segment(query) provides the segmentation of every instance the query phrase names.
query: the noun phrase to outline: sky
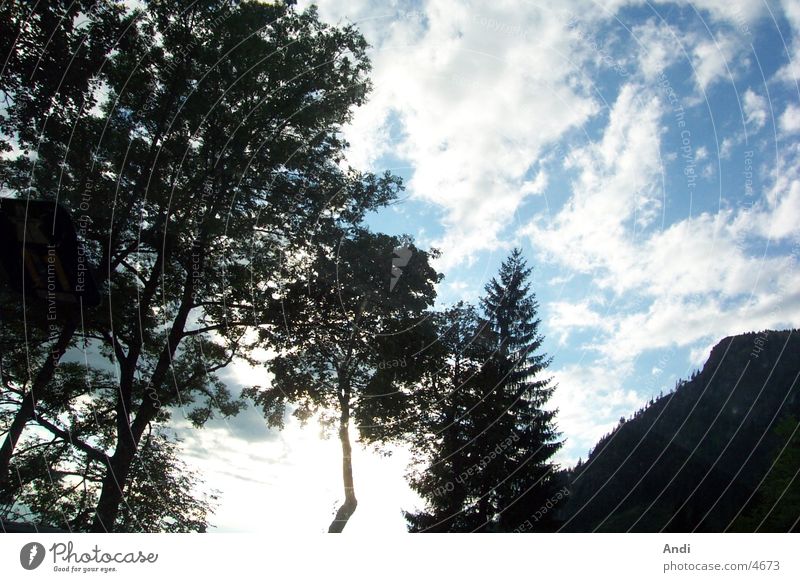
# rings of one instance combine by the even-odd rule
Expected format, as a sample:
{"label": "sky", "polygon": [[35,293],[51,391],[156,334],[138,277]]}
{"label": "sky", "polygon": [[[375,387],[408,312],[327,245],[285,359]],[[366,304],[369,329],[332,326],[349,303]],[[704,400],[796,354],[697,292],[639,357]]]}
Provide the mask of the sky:
{"label": "sky", "polygon": [[[443,251],[435,266],[446,275],[439,288],[439,305],[475,300],[513,247],[519,246],[532,267],[546,354],[553,358],[549,371],[558,387],[551,402],[565,443],[557,459],[564,467],[573,464],[624,417],[701,366],[718,340],[741,332],[800,327],[800,230],[800,1],[716,0],[646,2],[635,0],[544,2],[438,0],[407,2],[325,0],[317,2],[322,19],[333,24],[355,23],[371,45],[373,93],[343,132],[350,143],[347,162],[358,169],[402,175],[406,186],[401,202],[368,217],[373,230],[412,235],[419,245]],[[251,409],[235,419],[214,421],[202,431],[180,430],[188,459],[223,496],[213,522],[219,531],[276,531],[317,533],[325,531],[341,499],[340,450],[337,440],[320,438],[318,426],[290,423],[283,432],[269,430],[257,411]],[[402,509],[414,509],[418,501],[404,483],[407,453],[399,448],[386,458],[355,446],[354,471],[359,506],[345,534],[403,533]],[[224,376],[233,386],[262,382],[264,373],[236,364]]]}

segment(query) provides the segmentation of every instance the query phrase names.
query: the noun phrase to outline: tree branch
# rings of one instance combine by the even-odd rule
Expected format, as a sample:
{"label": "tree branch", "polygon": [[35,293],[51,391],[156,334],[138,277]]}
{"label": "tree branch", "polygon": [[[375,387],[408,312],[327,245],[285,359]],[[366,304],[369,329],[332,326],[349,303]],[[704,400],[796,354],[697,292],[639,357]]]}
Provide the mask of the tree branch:
{"label": "tree branch", "polygon": [[131,265],[125,260],[122,260],[118,263],[125,267],[133,273],[143,285],[147,285],[147,281],[144,277],[136,268]]}
{"label": "tree branch", "polygon": [[105,465],[108,463],[108,456],[103,452],[93,447],[87,443],[73,436],[71,431],[62,429],[38,415],[37,415],[34,421],[50,432],[83,452],[92,459]]}
{"label": "tree branch", "polygon": [[120,363],[124,362],[126,358],[126,355],[122,346],[117,339],[110,334],[107,330],[102,330],[101,332],[104,340],[112,346],[115,354],[117,358]]}

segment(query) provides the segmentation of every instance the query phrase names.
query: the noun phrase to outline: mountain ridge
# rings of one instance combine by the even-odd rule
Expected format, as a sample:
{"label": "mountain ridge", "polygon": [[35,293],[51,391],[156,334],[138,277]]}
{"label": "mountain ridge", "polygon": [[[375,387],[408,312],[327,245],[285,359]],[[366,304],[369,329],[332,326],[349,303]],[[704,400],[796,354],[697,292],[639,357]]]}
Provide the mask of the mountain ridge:
{"label": "mountain ridge", "polygon": [[[800,411],[798,380],[800,373],[800,330],[767,330],[725,337],[713,347],[704,366],[688,380],[680,381],[673,392],[653,400],[599,440],[587,459],[559,476],[569,484],[570,496],[558,513],[562,531],[705,531],[748,530],[745,521],[765,499],[764,487],[774,480],[774,468],[780,461],[779,451],[792,450],[800,432],[796,429]],[[777,502],[792,505],[780,509],[800,518],[800,505],[794,507],[800,476],[787,484],[788,495],[781,495]],[[794,429],[782,437],[778,433],[779,427],[787,425]]]}

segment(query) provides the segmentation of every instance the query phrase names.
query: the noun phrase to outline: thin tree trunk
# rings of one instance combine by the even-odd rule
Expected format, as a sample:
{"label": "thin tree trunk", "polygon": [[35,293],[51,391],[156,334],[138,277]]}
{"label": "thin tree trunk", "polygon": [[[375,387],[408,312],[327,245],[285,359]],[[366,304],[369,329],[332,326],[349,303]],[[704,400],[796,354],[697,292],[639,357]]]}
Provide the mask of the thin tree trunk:
{"label": "thin tree trunk", "polygon": [[77,328],[76,320],[69,319],[64,324],[57,340],[41,367],[30,389],[23,398],[21,405],[14,418],[0,450],[0,486],[5,484],[10,480],[9,473],[10,462],[15,448],[27,423],[35,418],[36,410],[36,400],[40,393],[51,380],[57,368],[58,362],[68,347]]}
{"label": "thin tree trunk", "polygon": [[349,433],[349,405],[344,405],[341,412],[339,436],[342,447],[342,470],[345,499],[343,503],[339,508],[334,519],[329,527],[328,533],[341,533],[345,527],[349,519],[355,511],[357,506],[357,501],[354,491],[354,487],[352,465],[352,451]]}

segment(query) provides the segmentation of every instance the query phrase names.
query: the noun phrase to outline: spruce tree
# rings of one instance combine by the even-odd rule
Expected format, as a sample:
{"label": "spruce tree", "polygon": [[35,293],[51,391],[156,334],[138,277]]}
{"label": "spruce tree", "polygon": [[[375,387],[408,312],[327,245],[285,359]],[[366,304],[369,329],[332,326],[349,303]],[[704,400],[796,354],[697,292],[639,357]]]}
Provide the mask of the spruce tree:
{"label": "spruce tree", "polygon": [[482,315],[473,307],[461,305],[438,315],[438,351],[414,394],[416,412],[410,432],[416,467],[410,472],[410,484],[426,502],[424,511],[405,514],[411,531],[419,532],[526,531],[551,530],[556,495],[553,474],[556,468],[550,459],[561,446],[554,423],[555,411],[543,409],[556,387],[543,375],[550,361],[541,351],[543,339],[539,332],[538,304],[529,282],[531,271],[517,249],[503,264],[497,277],[490,281],[481,302]]}
{"label": "spruce tree", "polygon": [[557,467],[551,460],[562,444],[554,422],[556,411],[543,409],[556,388],[544,374],[551,361],[541,350],[543,338],[539,331],[538,302],[529,282],[532,269],[528,267],[519,249],[514,249],[501,266],[498,276],[488,283],[480,303],[496,342],[492,365],[497,378],[493,398],[487,399],[489,412],[481,422],[492,422],[487,426],[485,442],[498,443],[493,451],[502,450],[495,461],[488,465],[485,478],[494,484],[489,517],[495,528],[501,531],[512,531],[529,522],[525,529],[546,530],[553,521],[554,473]]}

